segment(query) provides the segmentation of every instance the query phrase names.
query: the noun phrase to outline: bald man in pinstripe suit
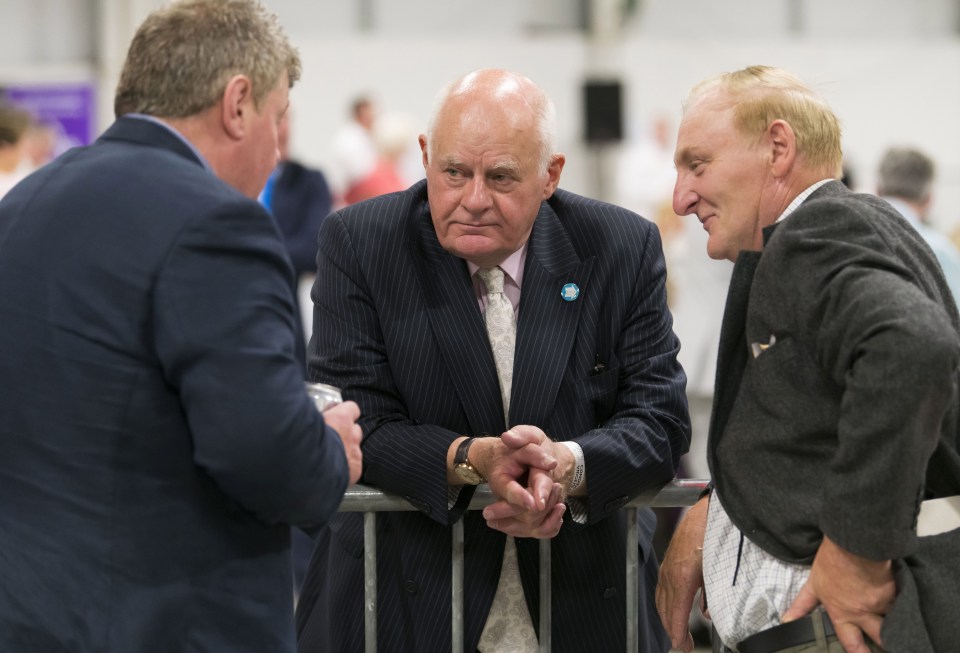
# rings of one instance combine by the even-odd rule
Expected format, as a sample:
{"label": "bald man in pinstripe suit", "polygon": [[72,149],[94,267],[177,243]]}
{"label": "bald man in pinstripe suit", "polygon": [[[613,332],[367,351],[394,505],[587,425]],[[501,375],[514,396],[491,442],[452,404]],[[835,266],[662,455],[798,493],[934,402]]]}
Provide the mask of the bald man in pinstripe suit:
{"label": "bald man in pinstripe suit", "polygon": [[[553,104],[528,78],[503,70],[480,70],[456,80],[442,92],[421,143],[427,179],[405,191],[369,200],[330,215],[320,231],[313,334],[308,355],[311,378],[338,386],[361,406],[365,464],[362,482],[406,498],[419,511],[382,514],[378,520],[378,650],[430,652],[450,650],[451,524],[465,520],[464,650],[529,650],[539,639],[538,538],[553,537],[553,651],[609,651],[625,649],[625,503],[640,492],[670,480],[690,442],[684,375],[675,357],[679,348],[665,300],[665,269],[659,236],[653,224],[623,209],[556,189],[565,160],[556,150]],[[300,652],[363,651],[362,516],[345,513],[322,530],[297,609]],[[486,643],[507,541],[514,544],[530,636],[522,646]],[[501,269],[516,325],[512,383],[505,394],[484,324],[488,298],[475,272]],[[658,566],[650,545],[655,519],[648,509],[640,515],[640,651],[661,653],[670,648],[651,601]],[[488,482],[500,501],[481,512],[465,512],[477,482]]]}

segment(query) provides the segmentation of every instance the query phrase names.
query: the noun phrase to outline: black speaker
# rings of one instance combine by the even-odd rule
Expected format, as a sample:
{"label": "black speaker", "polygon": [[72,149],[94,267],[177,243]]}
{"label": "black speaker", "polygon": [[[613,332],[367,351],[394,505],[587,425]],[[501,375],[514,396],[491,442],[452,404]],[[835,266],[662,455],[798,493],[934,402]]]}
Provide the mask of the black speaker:
{"label": "black speaker", "polygon": [[622,85],[620,81],[600,80],[587,80],[583,86],[585,128],[584,137],[587,142],[592,144],[621,142],[623,138]]}

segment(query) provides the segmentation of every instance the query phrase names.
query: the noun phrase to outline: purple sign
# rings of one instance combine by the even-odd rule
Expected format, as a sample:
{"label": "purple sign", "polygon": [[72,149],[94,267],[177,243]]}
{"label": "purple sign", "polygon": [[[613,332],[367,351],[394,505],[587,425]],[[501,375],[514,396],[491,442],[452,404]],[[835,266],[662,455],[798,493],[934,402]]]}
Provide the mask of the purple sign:
{"label": "purple sign", "polygon": [[60,83],[54,84],[5,85],[0,90],[0,94],[9,101],[31,112],[39,122],[53,129],[55,133],[54,155],[58,155],[70,147],[89,144],[94,139],[95,109],[95,95],[92,83]]}

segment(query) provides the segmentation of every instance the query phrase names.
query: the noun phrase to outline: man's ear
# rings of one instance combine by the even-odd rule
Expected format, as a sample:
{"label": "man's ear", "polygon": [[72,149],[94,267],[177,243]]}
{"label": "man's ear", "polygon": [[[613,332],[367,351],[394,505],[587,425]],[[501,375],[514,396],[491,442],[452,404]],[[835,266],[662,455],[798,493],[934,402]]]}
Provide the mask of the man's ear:
{"label": "man's ear", "polygon": [[770,162],[772,174],[776,177],[783,177],[793,168],[797,155],[795,134],[789,123],[781,119],[776,119],[768,126],[766,134],[767,144],[770,149],[771,160]]}
{"label": "man's ear", "polygon": [[558,186],[560,178],[565,162],[565,155],[561,153],[556,153],[551,156],[550,162],[547,168],[547,182],[544,188],[543,199],[548,199],[551,197]]}
{"label": "man's ear", "polygon": [[244,75],[235,75],[227,83],[223,94],[221,112],[221,118],[225,131],[229,137],[235,140],[240,140],[246,133],[246,113],[253,111],[253,94],[251,81]]}
{"label": "man's ear", "polygon": [[429,156],[427,139],[426,134],[421,134],[418,138],[419,145],[422,153],[422,163],[425,170],[427,170],[429,165]]}

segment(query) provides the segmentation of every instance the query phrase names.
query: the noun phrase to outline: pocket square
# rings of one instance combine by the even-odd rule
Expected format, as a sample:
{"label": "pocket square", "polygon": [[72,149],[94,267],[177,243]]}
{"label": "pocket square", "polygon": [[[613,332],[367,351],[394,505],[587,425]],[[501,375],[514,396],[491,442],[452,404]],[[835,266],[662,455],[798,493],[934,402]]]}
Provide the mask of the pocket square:
{"label": "pocket square", "polygon": [[757,342],[751,343],[750,347],[752,355],[755,358],[759,357],[762,353],[771,347],[776,344],[776,337],[773,335],[771,335],[768,343]]}

